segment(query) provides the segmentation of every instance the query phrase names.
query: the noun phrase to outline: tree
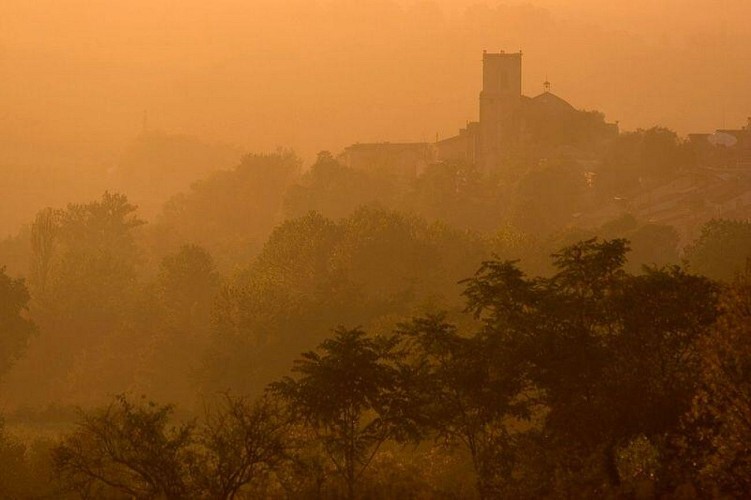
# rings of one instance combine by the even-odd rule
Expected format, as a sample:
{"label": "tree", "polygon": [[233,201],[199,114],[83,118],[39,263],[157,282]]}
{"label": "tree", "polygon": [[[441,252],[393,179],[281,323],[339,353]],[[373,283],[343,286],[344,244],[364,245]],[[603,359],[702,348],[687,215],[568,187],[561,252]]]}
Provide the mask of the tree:
{"label": "tree", "polygon": [[38,294],[44,295],[47,289],[55,253],[55,242],[58,237],[59,225],[59,212],[49,208],[39,212],[36,216],[31,228],[31,241],[32,253],[31,276],[32,282]]}
{"label": "tree", "polygon": [[680,239],[677,230],[673,226],[651,223],[643,223],[630,214],[624,214],[607,222],[598,228],[587,231],[588,237],[597,236],[607,239],[625,238],[629,241],[630,250],[629,257],[624,267],[627,272],[637,274],[646,266],[655,267],[662,267],[676,264],[680,262],[679,253],[679,247]]}
{"label": "tree", "polygon": [[640,166],[647,175],[656,177],[667,176],[690,166],[693,159],[688,144],[682,141],[674,131],[663,127],[655,127],[645,130],[639,130],[635,133],[640,135],[641,143],[639,154]]}
{"label": "tree", "polygon": [[674,431],[684,413],[688,410],[697,387],[696,373],[702,356],[695,345],[717,319],[717,285],[704,277],[690,274],[675,265],[661,269],[649,268],[641,275],[628,277],[615,303],[619,323],[617,335],[607,340],[609,359],[606,376],[603,395],[613,417],[610,433],[623,440],[632,439],[641,433],[652,440]]}
{"label": "tree", "polygon": [[322,151],[318,153],[316,161],[297,183],[289,187],[284,197],[284,213],[289,218],[303,216],[312,211],[318,212],[327,217],[337,219],[349,216],[360,206],[371,204],[388,202],[394,191],[388,179],[374,172],[350,168],[337,161],[329,151]]}
{"label": "tree", "polygon": [[237,273],[222,286],[215,304],[212,343],[202,375],[212,390],[225,390],[228,386],[243,393],[261,393],[266,385],[282,376],[294,358],[294,353],[310,348],[326,336],[327,329],[338,320],[348,321],[347,313],[355,308],[351,300],[348,312],[340,306],[345,300],[356,296],[343,274],[331,263],[341,239],[341,227],[316,213],[311,213],[306,216],[283,223],[274,230],[257,259],[247,268]]}
{"label": "tree", "polygon": [[511,212],[511,220],[515,226],[528,233],[539,235],[547,235],[571,223],[574,214],[581,210],[586,192],[586,181],[583,168],[575,162],[568,160],[559,160],[533,168],[520,178],[514,191]]}
{"label": "tree", "polygon": [[221,277],[216,270],[211,255],[201,247],[194,245],[184,245],[178,251],[163,258],[159,268],[159,273],[153,285],[144,287],[132,314],[129,320],[135,323],[128,337],[133,340],[141,338],[133,376],[139,389],[158,399],[178,402],[183,405],[198,404],[195,372],[200,366],[207,348],[211,344],[212,312],[221,284]]}
{"label": "tree", "polygon": [[686,256],[688,264],[693,271],[707,276],[714,279],[732,282],[736,276],[747,270],[751,261],[751,223],[746,221],[722,220],[712,220],[703,226],[699,236],[686,250]]}
{"label": "tree", "polygon": [[194,424],[190,423],[174,426],[169,422],[174,410],[172,406],[141,402],[133,403],[122,394],[110,405],[91,414],[84,414],[78,430],[64,439],[60,445],[53,450],[53,461],[60,477],[69,488],[85,497],[92,495],[108,497],[125,494],[137,498],[155,498],[180,499],[190,496],[191,488],[188,480],[190,451],[193,441]]}
{"label": "tree", "polygon": [[268,398],[254,402],[227,394],[219,402],[208,406],[204,418],[200,424],[193,420],[181,423],[174,422],[174,407],[141,400],[135,402],[123,395],[117,396],[109,406],[82,415],[78,430],[66,436],[52,451],[54,467],[63,485],[85,498],[94,497],[115,498],[125,496],[142,499],[163,498],[169,499],[198,498],[230,499],[269,482],[270,476],[288,457],[288,420],[274,401]]}
{"label": "tree", "polygon": [[477,488],[481,498],[495,498],[502,490],[502,483],[509,478],[509,457],[515,432],[513,423],[530,418],[531,403],[524,373],[497,339],[482,332],[470,337],[460,336],[456,327],[446,322],[442,315],[415,319],[400,326],[398,332],[405,342],[415,369],[417,387],[411,404],[419,409],[420,423],[428,430],[435,432],[436,436],[450,443],[460,442],[469,452],[476,476]]}
{"label": "tree", "polygon": [[301,161],[292,151],[281,149],[272,154],[249,154],[243,157],[238,165],[230,170],[217,171],[193,184],[187,192],[176,195],[165,205],[156,227],[166,239],[176,246],[186,241],[191,241],[209,250],[221,268],[231,267],[237,262],[247,259],[256,252],[282,218],[284,193],[299,176]]}
{"label": "tree", "polygon": [[289,402],[292,411],[315,432],[329,458],[346,484],[348,498],[355,499],[355,487],[383,443],[392,438],[402,439],[407,437],[414,428],[410,419],[406,417],[404,375],[395,350],[398,341],[394,337],[370,338],[362,330],[339,327],[332,336],[319,346],[319,352],[306,352],[296,361],[292,371],[297,374],[297,378],[287,377],[271,386],[271,390]]}
{"label": "tree", "polygon": [[[690,275],[675,267],[652,269],[639,276],[630,275],[623,270],[628,243],[624,240],[599,241],[592,239],[565,248],[553,256],[557,272],[550,278],[527,279],[513,262],[487,261],[474,277],[466,282],[469,310],[484,322],[487,337],[496,339],[507,354],[497,359],[497,367],[512,359],[527,374],[546,409],[537,452],[522,451],[529,454],[539,453],[546,473],[536,477],[548,477],[547,491],[564,486],[557,494],[583,495],[603,492],[603,484],[613,487],[620,481],[615,462],[617,452],[640,436],[657,441],[675,429],[683,412],[687,409],[696,386],[693,375],[697,360],[694,343],[716,318],[716,286],[709,279]],[[556,477],[570,477],[561,486],[553,483]]]}
{"label": "tree", "polygon": [[707,495],[728,495],[739,498],[746,496],[751,489],[751,370],[751,282],[747,275],[740,278],[723,293],[720,308],[721,313],[716,324],[697,341],[700,359],[697,371],[699,389],[694,396],[691,407],[684,417],[684,434],[679,441],[686,470],[684,477],[692,481],[697,480]]}
{"label": "tree", "polygon": [[663,179],[691,166],[695,161],[690,145],[680,139],[674,131],[661,127],[653,127],[620,134],[610,145],[604,156],[600,183],[607,194],[623,194],[623,190],[638,189],[645,179]]}
{"label": "tree", "polygon": [[[115,347],[118,339],[130,346],[137,345],[133,338],[134,331],[144,331],[133,324],[144,312],[139,303],[141,289],[137,279],[141,259],[134,235],[137,228],[145,223],[136,216],[136,208],[124,195],[105,192],[100,199],[85,204],[69,204],[65,209],[41,211],[32,228],[31,311],[40,331],[39,341],[33,343],[21,368],[27,373],[44,374],[40,382],[25,390],[28,397],[65,399],[74,394],[87,398],[92,395],[92,385],[99,383],[107,376],[131,376],[137,353]],[[108,350],[117,362],[107,362]],[[96,371],[97,377],[88,376]]]}
{"label": "tree", "polygon": [[419,294],[435,293],[439,287],[432,288],[428,285],[439,271],[441,262],[440,248],[431,239],[430,229],[424,220],[396,212],[364,207],[342,222],[344,233],[335,261],[338,267],[345,269],[350,280],[357,284],[363,291],[381,303],[397,302]]}
{"label": "tree", "polygon": [[462,301],[456,282],[472,270],[472,263],[484,255],[483,240],[477,235],[452,229],[440,224],[429,224],[419,218],[385,210],[363,207],[346,219],[336,222],[315,213],[287,221],[276,228],[253,263],[228,280],[218,296],[211,353],[203,374],[214,390],[230,387],[243,393],[263,390],[266,385],[284,375],[296,352],[306,351],[328,337],[332,325],[341,324],[363,325],[367,329],[380,323],[390,329],[425,303],[446,302],[460,306]]}
{"label": "tree", "polygon": [[491,230],[499,227],[504,214],[505,206],[501,183],[493,174],[485,173],[475,166],[464,162],[442,162],[429,165],[413,183],[411,191],[404,198],[402,204],[408,211],[417,213],[428,220],[437,220],[462,229]]}
{"label": "tree", "polygon": [[64,210],[44,210],[38,214],[32,229],[32,276],[33,294],[38,303],[40,313],[57,326],[61,316],[88,323],[89,328],[78,328],[82,330],[98,330],[122,313],[122,306],[128,302],[125,298],[130,291],[135,280],[139,257],[132,231],[144,223],[135,214],[137,207],[129,203],[125,195],[105,192],[101,199],[87,204],[71,204]]}
{"label": "tree", "polygon": [[166,316],[166,321],[169,327],[189,335],[196,335],[205,334],[209,327],[212,304],[220,284],[220,277],[216,270],[211,255],[202,247],[195,245],[183,245],[178,252],[168,255],[162,260],[158,282],[159,294]]}
{"label": "tree", "polygon": [[12,365],[24,352],[29,339],[36,331],[36,327],[27,314],[30,297],[23,280],[10,278],[6,273],[4,268],[0,266],[0,376],[6,373]]}
{"label": "tree", "polygon": [[198,430],[197,443],[202,447],[197,473],[199,490],[206,493],[208,497],[220,500],[229,500],[235,498],[242,489],[255,482],[268,480],[268,476],[290,459],[289,420],[273,398],[267,397],[255,402],[251,402],[245,398],[226,395],[214,406],[208,409],[203,423]]}
{"label": "tree", "polygon": [[7,432],[4,420],[0,416],[0,463],[2,463],[2,467],[0,467],[0,496],[7,498],[19,497],[19,491],[26,477],[26,465],[24,459],[24,455],[26,451],[25,446]]}

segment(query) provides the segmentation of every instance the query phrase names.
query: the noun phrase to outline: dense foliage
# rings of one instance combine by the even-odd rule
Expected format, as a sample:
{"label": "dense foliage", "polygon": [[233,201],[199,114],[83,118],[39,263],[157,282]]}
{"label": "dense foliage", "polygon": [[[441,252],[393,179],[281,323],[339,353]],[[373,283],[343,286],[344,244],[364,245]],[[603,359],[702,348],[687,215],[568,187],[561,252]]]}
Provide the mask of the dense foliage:
{"label": "dense foliage", "polygon": [[13,265],[0,271],[0,392],[11,404],[0,432],[0,496],[11,498],[460,498],[745,497],[748,493],[751,391],[747,222],[719,220],[707,223],[691,244],[685,231],[621,213],[603,223],[577,224],[580,214],[616,192],[609,188],[672,176],[690,161],[685,144],[665,128],[620,135],[614,142],[598,144],[601,179],[591,183],[590,164],[551,150],[506,175],[486,172],[459,161],[429,165],[413,179],[349,167],[325,151],[305,174],[298,158],[288,151],[245,157],[235,169],[215,172],[169,203],[155,224],[145,224],[136,206],[122,194],[105,193],[99,200],[43,210],[19,236],[0,244],[0,257]]}
{"label": "dense foliage", "polygon": [[[390,334],[368,335],[362,329],[339,327],[313,351],[306,352],[293,363],[292,374],[270,385],[270,393],[253,403],[229,396],[212,400],[201,420],[177,418],[173,407],[119,397],[105,408],[84,414],[78,428],[53,449],[51,465],[62,489],[94,497],[232,498],[236,496],[381,498],[375,494],[386,459],[407,463],[411,454],[449,472],[448,458],[468,461],[479,498],[598,498],[602,496],[724,493],[741,497],[747,490],[749,380],[747,344],[749,285],[744,281],[727,288],[676,267],[652,268],[637,276],[624,271],[628,241],[590,239],[564,248],[552,257],[556,272],[549,277],[527,277],[514,261],[492,259],[483,263],[473,277],[464,280],[465,317],[448,312],[419,315],[398,324]],[[459,483],[470,481],[466,468],[452,489],[420,484],[431,480],[427,469],[417,469],[418,477],[400,479],[407,491],[453,496]]]}
{"label": "dense foliage", "polygon": [[28,316],[28,305],[30,298],[28,291],[23,280],[10,278],[2,267],[0,269],[0,333],[0,376],[7,372],[15,361],[23,354],[30,337],[37,329]]}

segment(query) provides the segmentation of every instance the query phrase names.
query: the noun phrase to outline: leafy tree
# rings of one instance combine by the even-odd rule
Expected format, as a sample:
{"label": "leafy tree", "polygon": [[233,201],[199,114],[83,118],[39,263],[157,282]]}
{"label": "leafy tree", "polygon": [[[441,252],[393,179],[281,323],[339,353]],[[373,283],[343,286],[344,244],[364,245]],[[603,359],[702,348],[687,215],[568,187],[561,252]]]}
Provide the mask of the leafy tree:
{"label": "leafy tree", "polygon": [[[132,333],[143,330],[136,327],[134,319],[143,316],[144,310],[140,309],[138,275],[140,255],[134,236],[135,230],[144,223],[135,214],[137,208],[122,194],[105,193],[99,200],[83,204],[70,204],[66,209],[41,211],[32,228],[32,260],[30,282],[32,298],[31,311],[40,331],[38,341],[32,343],[27,356],[19,369],[44,376],[41,382],[25,390],[24,397],[44,399],[87,398],[92,397],[92,385],[103,380],[105,376],[122,379],[131,375],[138,353],[116,347],[118,339],[130,347],[137,344]],[[111,354],[113,362],[105,361],[109,352],[117,351],[117,355]],[[97,378],[87,375],[97,370]]]}
{"label": "leafy tree", "polygon": [[614,419],[610,424],[610,435],[629,440],[641,433],[651,440],[675,429],[683,413],[687,411],[697,387],[695,376],[701,356],[696,347],[696,342],[717,319],[717,286],[704,277],[689,274],[675,266],[662,269],[649,269],[641,275],[629,278],[616,302],[620,326],[618,335],[608,340],[609,364],[606,377],[613,385],[603,384]]}
{"label": "leafy tree", "polygon": [[[558,237],[566,233],[556,233],[556,237],[545,238],[522,231],[507,223],[506,225],[490,235],[488,240],[489,254],[499,261],[515,261],[523,256],[517,263],[520,269],[530,276],[538,276],[549,275],[552,271],[552,266],[548,259],[551,253],[550,248],[560,249],[564,245],[559,242]],[[472,273],[465,273],[466,277]]]}
{"label": "leafy tree", "polygon": [[648,223],[643,223],[630,214],[624,214],[604,224],[599,228],[589,231],[587,238],[597,235],[602,238],[609,239],[623,238],[629,240],[631,250],[624,268],[628,272],[637,274],[643,270],[643,266],[658,267],[674,265],[680,262],[678,251],[680,240],[678,233],[674,227],[667,225]]}
{"label": "leafy tree", "polygon": [[541,102],[534,100],[530,102],[525,114],[525,152],[527,156],[535,159],[561,156],[574,147],[576,152],[593,153],[599,153],[602,148],[611,141],[616,134],[611,125],[607,124],[602,113],[595,111],[576,110],[564,102],[559,100],[550,94],[544,94]]}
{"label": "leafy tree", "polygon": [[751,260],[751,223],[746,221],[720,220],[713,220],[704,225],[698,238],[686,250],[686,256],[688,264],[693,271],[707,276],[711,278],[730,282],[739,274],[744,272],[748,267]]}
{"label": "leafy tree", "polygon": [[288,218],[299,217],[313,211],[333,219],[337,219],[350,216],[359,206],[373,204],[390,204],[395,193],[388,179],[371,171],[353,169],[342,164],[328,151],[320,151],[316,161],[297,183],[289,187],[284,198],[284,212]]}
{"label": "leafy tree", "polygon": [[196,373],[200,368],[205,353],[211,342],[212,313],[221,285],[221,277],[216,270],[211,255],[201,247],[194,245],[185,245],[177,252],[166,256],[162,261],[155,282],[144,287],[138,297],[133,313],[128,319],[128,337],[139,342],[130,388],[134,387],[160,400],[170,400],[185,406],[198,405],[198,392],[196,388]]}
{"label": "leafy tree", "polygon": [[640,435],[630,441],[616,451],[615,463],[621,483],[633,488],[633,496],[639,498],[654,497],[654,482],[657,478],[660,467],[660,457],[658,448],[644,436]]}
{"label": "leafy tree", "polygon": [[55,469],[64,487],[86,498],[92,497],[172,498],[203,498],[230,499],[251,492],[262,483],[268,483],[271,474],[288,458],[287,420],[276,403],[267,398],[254,403],[242,398],[225,395],[222,400],[207,408],[205,417],[199,425],[193,420],[183,423],[174,423],[174,407],[141,400],[134,402],[122,394],[107,407],[83,415],[78,430],[66,436],[51,452]]}
{"label": "leafy tree", "polygon": [[632,253],[626,265],[628,272],[637,273],[645,266],[658,267],[675,265],[680,262],[678,251],[680,239],[677,230],[671,226],[655,224],[645,224],[622,236],[630,240],[632,248]]}
{"label": "leafy tree", "polygon": [[[230,279],[222,287],[216,301],[212,340],[201,374],[204,382],[213,390],[224,390],[228,387],[244,392],[261,392],[266,385],[284,374],[296,351],[308,349],[325,337],[327,329],[339,318],[346,319],[359,311],[356,292],[332,262],[341,236],[341,227],[317,214],[311,213],[304,217],[286,222],[276,228],[253,264]],[[349,296],[349,311],[340,306]]]}
{"label": "leafy tree", "polygon": [[411,191],[404,198],[402,205],[409,211],[414,212],[429,220],[438,220],[457,228],[479,230],[491,230],[499,227],[504,216],[506,206],[500,182],[495,176],[483,172],[474,165],[461,162],[443,162],[430,165],[414,182]]}
{"label": "leafy tree", "polygon": [[100,200],[85,204],[71,204],[64,210],[44,210],[38,215],[32,228],[32,246],[33,294],[39,302],[40,313],[49,314],[50,321],[56,323],[60,316],[76,318],[89,323],[84,331],[98,330],[123,313],[122,306],[130,301],[125,299],[135,281],[139,257],[132,231],[144,223],[134,215],[137,207],[130,204],[124,195],[105,193]]}
{"label": "leafy tree", "polygon": [[220,277],[216,270],[211,255],[202,247],[195,245],[184,245],[178,252],[167,256],[162,260],[158,282],[159,295],[166,314],[166,321],[171,328],[193,335],[205,333],[209,327],[212,304],[220,284]]}
{"label": "leafy tree", "polygon": [[640,166],[647,175],[654,176],[660,176],[669,175],[691,166],[692,157],[688,144],[684,143],[674,131],[661,127],[654,127],[649,129],[635,132],[640,139],[639,156]]}
{"label": "leafy tree", "polygon": [[751,451],[748,444],[751,440],[751,283],[746,275],[724,292],[720,307],[721,314],[715,326],[697,341],[701,361],[696,372],[699,388],[684,419],[685,432],[679,441],[686,470],[684,478],[698,482],[707,495],[723,494],[738,498],[746,496],[751,489]]}
{"label": "leafy tree", "polygon": [[646,179],[663,179],[691,166],[695,161],[690,145],[679,138],[674,131],[661,127],[653,127],[620,134],[610,145],[603,158],[603,165],[597,182],[602,192],[609,195],[617,194],[622,195],[624,191],[638,189]]}
{"label": "leafy tree", "polygon": [[289,421],[273,398],[264,398],[256,402],[251,402],[244,398],[233,397],[227,394],[216,404],[208,409],[204,421],[198,430],[197,441],[202,448],[199,454],[198,465],[194,473],[197,477],[197,488],[211,498],[227,500],[237,497],[245,487],[261,481],[268,481],[269,476],[290,459]]}
{"label": "leafy tree", "polygon": [[540,443],[541,466],[548,471],[549,488],[555,488],[554,477],[571,477],[563,483],[568,494],[580,495],[600,490],[602,484],[617,485],[619,480],[613,459],[618,450],[637,437],[658,438],[672,431],[689,405],[696,386],[692,376],[697,359],[693,343],[715,320],[716,286],[707,279],[687,274],[677,268],[653,269],[641,276],[628,275],[623,269],[628,243],[624,240],[602,241],[588,240],[565,248],[554,256],[557,273],[549,278],[527,279],[513,262],[490,261],[483,264],[475,277],[467,281],[466,292],[470,310],[483,320],[488,335],[505,348],[506,356],[496,358],[498,365],[516,361],[519,370],[525,370],[546,408]]}
{"label": "leafy tree", "polygon": [[78,430],[64,439],[53,451],[54,464],[62,480],[69,488],[85,497],[98,496],[128,495],[137,498],[159,498],[176,499],[190,497],[191,491],[188,476],[194,425],[190,423],[175,426],[169,421],[174,409],[170,406],[139,402],[135,404],[122,395],[103,409],[84,416]]}
{"label": "leafy tree", "polygon": [[316,434],[330,460],[346,483],[348,498],[355,499],[355,487],[383,443],[392,438],[405,439],[414,428],[404,405],[407,400],[404,374],[395,350],[397,338],[370,338],[360,329],[349,330],[341,327],[334,332],[334,336],[324,341],[319,347],[319,352],[308,352],[295,362],[293,370],[297,377],[287,377],[271,386],[273,391],[288,401],[292,409]]}
{"label": "leafy tree", "polygon": [[189,191],[175,196],[166,205],[154,229],[164,235],[162,245],[174,248],[186,241],[191,241],[207,249],[215,257],[220,268],[225,269],[247,259],[260,249],[262,243],[281,220],[283,213],[283,197],[288,188],[299,176],[301,161],[292,151],[281,150],[270,154],[251,154],[244,156],[234,169],[215,172],[192,185]]}
{"label": "leafy tree", "polygon": [[494,498],[502,489],[502,482],[508,478],[509,454],[516,433],[512,422],[528,419],[531,413],[530,394],[524,394],[527,388],[525,374],[493,336],[482,333],[471,337],[462,337],[456,327],[446,322],[442,316],[427,316],[401,325],[398,332],[406,342],[412,361],[415,365],[418,390],[412,404],[420,408],[421,422],[426,428],[435,432],[438,437],[450,443],[460,442],[469,452],[477,479],[477,487],[481,498]]}
{"label": "leafy tree", "polygon": [[36,332],[36,327],[28,316],[28,306],[30,297],[23,280],[10,278],[5,272],[5,268],[0,268],[0,376],[6,373],[12,365],[23,353],[31,336]]}
{"label": "leafy tree", "polygon": [[437,287],[431,287],[435,274],[440,272],[441,257],[437,242],[432,241],[428,226],[423,220],[395,212],[362,207],[342,223],[344,232],[335,263],[346,271],[349,279],[381,303],[391,302],[419,294],[424,295],[437,292]]}
{"label": "leafy tree", "polygon": [[573,215],[582,209],[586,187],[584,171],[579,165],[571,161],[562,160],[543,164],[528,171],[518,182],[514,191],[511,212],[511,220],[514,226],[528,233],[539,235],[547,235],[573,222]]}
{"label": "leafy tree", "polygon": [[25,446],[7,433],[5,426],[5,422],[0,417],[0,463],[2,463],[2,467],[0,467],[0,496],[7,498],[17,497],[19,493],[20,485],[25,479],[25,465],[24,460]]}
{"label": "leafy tree", "polygon": [[272,287],[277,289],[273,301],[279,300],[278,293],[290,294],[288,301],[284,303],[284,310],[288,312],[299,307],[301,302],[312,296],[318,298],[323,294],[336,295],[341,284],[339,273],[334,262],[335,249],[342,236],[342,230],[337,224],[315,212],[311,212],[305,216],[288,221],[277,227],[267,241],[262,252],[247,272],[240,277],[253,282],[264,288],[264,293],[274,293]]}
{"label": "leafy tree", "polygon": [[13,277],[25,276],[30,282],[31,274],[30,270],[31,236],[31,224],[25,224],[20,228],[16,234],[6,236],[0,240],[0,260],[6,268],[6,272]]}
{"label": "leafy tree", "polygon": [[358,324],[370,328],[376,325],[390,329],[418,308],[437,303],[460,307],[462,302],[456,282],[472,270],[473,262],[484,256],[484,243],[480,237],[439,224],[429,224],[416,217],[373,208],[362,208],[346,219],[336,222],[315,213],[284,222],[274,230],[261,253],[253,263],[230,279],[219,295],[214,317],[216,321],[212,343],[202,375],[212,390],[224,390],[229,387],[244,393],[262,390],[266,384],[282,376],[293,359],[292,352],[309,350],[326,338],[333,323]]}
{"label": "leafy tree", "polygon": [[36,217],[31,229],[31,236],[32,258],[31,271],[32,281],[39,295],[44,295],[49,284],[50,275],[52,268],[55,250],[55,244],[60,228],[60,212],[48,208],[39,212]]}

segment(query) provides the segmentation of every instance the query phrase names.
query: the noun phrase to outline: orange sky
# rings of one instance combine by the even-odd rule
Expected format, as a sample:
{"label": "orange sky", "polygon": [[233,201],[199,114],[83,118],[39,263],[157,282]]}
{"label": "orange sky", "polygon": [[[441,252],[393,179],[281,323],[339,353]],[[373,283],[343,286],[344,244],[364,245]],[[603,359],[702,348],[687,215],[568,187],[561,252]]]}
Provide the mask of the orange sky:
{"label": "orange sky", "polygon": [[451,135],[467,120],[476,119],[482,49],[524,50],[524,90],[528,94],[540,93],[546,74],[553,84],[553,91],[579,108],[598,109],[627,129],[662,124],[683,133],[743,125],[751,111],[751,3],[747,0],[704,1],[692,0],[635,0],[615,3],[596,0],[532,0],[528,2],[342,0],[2,0],[0,20],[0,165],[75,165],[107,168],[140,130],[146,109],[151,128],[198,136],[204,140],[231,143],[251,152],[289,145],[309,159],[320,149],[337,151],[349,143],[386,140],[430,140]]}

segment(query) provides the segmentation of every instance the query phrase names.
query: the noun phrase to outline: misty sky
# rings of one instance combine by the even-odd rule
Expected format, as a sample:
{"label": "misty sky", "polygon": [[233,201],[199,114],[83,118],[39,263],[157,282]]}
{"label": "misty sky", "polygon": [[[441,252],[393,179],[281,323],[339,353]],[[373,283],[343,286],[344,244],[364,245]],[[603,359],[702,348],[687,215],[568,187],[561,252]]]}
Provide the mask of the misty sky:
{"label": "misty sky", "polygon": [[537,95],[547,75],[554,91],[579,108],[600,110],[627,129],[664,125],[683,133],[744,125],[751,109],[751,32],[747,28],[751,7],[749,0],[704,1],[682,0],[607,2],[596,0],[533,0],[526,2],[339,0],[107,0],[2,0],[0,10],[0,165],[46,165],[107,166],[116,163],[121,151],[139,132],[147,109],[149,128],[193,135],[207,141],[234,144],[247,151],[263,151],[289,145],[308,159],[322,148],[336,151],[356,141],[429,141],[454,134],[468,120],[476,120],[482,50],[524,50],[524,92]]}

